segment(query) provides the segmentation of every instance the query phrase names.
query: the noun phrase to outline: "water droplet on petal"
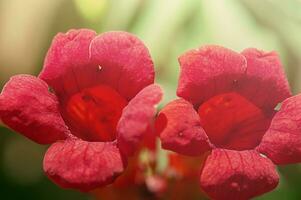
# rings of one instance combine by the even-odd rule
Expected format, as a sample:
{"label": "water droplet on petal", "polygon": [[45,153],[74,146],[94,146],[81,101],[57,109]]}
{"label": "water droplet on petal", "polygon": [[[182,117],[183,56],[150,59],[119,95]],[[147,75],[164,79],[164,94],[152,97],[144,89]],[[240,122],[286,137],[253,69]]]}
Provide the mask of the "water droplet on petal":
{"label": "water droplet on petal", "polygon": [[260,156],[264,158],[267,158],[267,156],[261,153],[260,152]]}

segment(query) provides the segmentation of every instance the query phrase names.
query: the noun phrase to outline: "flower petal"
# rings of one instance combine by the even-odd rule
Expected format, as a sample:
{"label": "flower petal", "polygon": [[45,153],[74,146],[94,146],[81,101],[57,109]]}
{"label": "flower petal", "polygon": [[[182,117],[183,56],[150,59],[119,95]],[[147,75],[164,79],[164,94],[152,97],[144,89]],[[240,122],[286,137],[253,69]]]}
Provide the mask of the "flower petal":
{"label": "flower petal", "polygon": [[76,139],[71,139],[53,143],[46,153],[44,160],[44,170],[49,178],[59,185],[64,188],[69,188],[78,189],[82,191],[88,191],[95,188],[112,183],[124,170],[126,165],[115,143],[92,142],[88,142]]}
{"label": "flower petal", "polygon": [[156,113],[156,106],[161,100],[163,95],[161,89],[158,85],[150,85],[138,93],[129,103],[124,109],[121,117],[118,123],[117,128],[117,132],[118,136],[117,137],[118,145],[124,154],[128,155],[132,155],[135,151],[146,135],[148,127],[152,124],[152,120]]}
{"label": "flower petal", "polygon": [[51,94],[48,90],[47,84],[43,81],[33,76],[27,75],[18,75],[11,78],[9,82],[4,87],[0,97],[0,117],[4,124],[34,141],[41,144],[48,144],[61,139],[65,139],[69,132],[62,118],[58,109],[58,102],[55,95]]}
{"label": "flower petal", "polygon": [[170,150],[182,154],[194,156],[198,156],[211,149],[211,146],[208,138],[204,130],[201,126],[199,116],[193,107],[191,103],[183,99],[178,99],[173,101],[164,107],[160,112],[157,118],[156,123],[156,127],[162,143],[162,148]]}
{"label": "flower petal", "polygon": [[225,48],[217,46],[205,46],[199,49],[189,51],[180,57],[179,60],[181,67],[181,71],[179,84],[177,94],[197,106],[213,96],[231,91],[236,91],[251,101],[260,108],[270,112],[274,109],[276,105],[291,95],[287,79],[281,65],[278,55],[274,52],[265,52],[254,49],[246,49],[240,54]]}
{"label": "flower petal", "polygon": [[71,30],[66,33],[61,33],[57,34],[53,40],[50,48],[47,54],[42,72],[40,73],[39,77],[48,83],[55,90],[57,94],[61,97],[69,96],[81,89],[90,85],[94,84],[97,78],[96,75],[99,66],[94,66],[90,61],[89,49],[91,41],[97,34],[93,31],[85,29],[80,29],[78,30]]}
{"label": "flower petal", "polygon": [[128,100],[135,96],[138,92],[146,86],[154,82],[154,67],[149,53],[146,47],[138,38],[131,34],[124,32],[106,32],[96,37],[96,32],[85,29],[71,30],[65,34],[60,33],[54,39],[46,57],[44,67],[39,77],[45,81],[54,88],[59,97],[67,98],[73,94],[84,88],[93,86],[99,84],[108,84],[116,90]]}
{"label": "flower petal", "polygon": [[243,76],[247,67],[246,60],[242,55],[224,47],[211,45],[202,47],[201,48],[189,51],[180,57],[179,60],[181,66],[181,70],[177,94],[187,100],[198,106],[199,105],[206,100],[215,95],[223,92],[232,91],[237,87],[237,82],[239,82]]}
{"label": "flower petal", "polygon": [[285,73],[282,67],[281,62],[276,52],[266,52],[258,50],[253,48],[250,48],[243,51],[242,53],[245,57],[247,61],[247,66],[246,77],[241,84],[240,93],[247,97],[247,98],[251,100],[259,107],[265,110],[273,110],[277,104],[288,98],[291,94],[288,82],[286,78]]}
{"label": "flower petal", "polygon": [[137,37],[129,33],[123,32],[107,32],[96,37],[91,44],[91,59],[102,68],[98,74],[98,79],[105,83],[110,85],[128,100],[132,98],[141,90],[148,85],[154,83],[154,67],[149,53],[143,42],[138,39]]}
{"label": "flower petal", "polygon": [[218,200],[228,199],[239,200],[243,200],[251,198],[272,190],[278,185],[279,178],[274,165],[270,160],[261,156],[255,150],[238,151],[218,149],[214,149],[211,155],[209,155],[203,167],[200,179],[202,189],[212,198]]}
{"label": "flower petal", "polygon": [[271,123],[270,127],[263,137],[261,144],[257,148],[257,150],[266,155],[277,164],[288,164],[301,162],[301,93],[299,95],[286,99],[283,103],[280,109],[274,117]]}

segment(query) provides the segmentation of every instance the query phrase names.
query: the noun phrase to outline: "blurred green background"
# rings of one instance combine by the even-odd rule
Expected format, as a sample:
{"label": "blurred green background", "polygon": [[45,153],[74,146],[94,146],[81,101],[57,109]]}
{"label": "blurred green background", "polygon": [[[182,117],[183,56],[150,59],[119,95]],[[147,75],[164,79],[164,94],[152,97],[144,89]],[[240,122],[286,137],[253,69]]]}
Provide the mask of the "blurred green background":
{"label": "blurred green background", "polygon": [[[206,44],[219,44],[238,51],[248,47],[254,47],[266,50],[275,50],[279,53],[286,71],[293,93],[300,93],[301,89],[301,0],[159,0],[0,0],[0,89],[11,75],[23,73],[38,74],[43,64],[43,60],[52,39],[57,32],[64,32],[72,28],[91,28],[100,33],[111,30],[125,30],[135,34],[143,40],[149,48],[156,67],[156,78],[166,91],[164,103],[175,97],[179,67],[176,58],[186,50]],[[58,188],[45,177],[42,170],[42,161],[45,148],[34,143],[0,126],[0,195],[6,199],[91,199],[93,198],[82,193]],[[301,199],[301,165],[278,167],[282,177],[279,187],[272,192],[257,199]]]}

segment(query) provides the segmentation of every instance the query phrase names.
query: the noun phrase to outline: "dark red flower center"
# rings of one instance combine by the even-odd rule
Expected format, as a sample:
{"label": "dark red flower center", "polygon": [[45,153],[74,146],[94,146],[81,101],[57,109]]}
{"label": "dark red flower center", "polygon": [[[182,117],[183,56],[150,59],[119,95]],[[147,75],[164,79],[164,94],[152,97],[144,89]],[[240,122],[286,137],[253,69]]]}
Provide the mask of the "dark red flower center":
{"label": "dark red flower center", "polygon": [[85,140],[92,141],[112,141],[116,139],[116,127],[120,117],[122,113],[123,108],[127,105],[127,101],[112,88],[104,85],[99,85],[94,87],[84,89],[79,92],[75,94],[68,100],[66,108],[67,121],[71,124],[70,126],[73,133],[77,136]]}
{"label": "dark red flower center", "polygon": [[208,136],[210,140],[215,146],[228,149],[243,150],[248,149],[252,149],[258,145],[269,126],[271,121],[271,118],[267,116],[263,111],[248,100],[235,92],[218,95],[213,97],[208,100],[199,107],[198,112],[201,120],[201,124]]}

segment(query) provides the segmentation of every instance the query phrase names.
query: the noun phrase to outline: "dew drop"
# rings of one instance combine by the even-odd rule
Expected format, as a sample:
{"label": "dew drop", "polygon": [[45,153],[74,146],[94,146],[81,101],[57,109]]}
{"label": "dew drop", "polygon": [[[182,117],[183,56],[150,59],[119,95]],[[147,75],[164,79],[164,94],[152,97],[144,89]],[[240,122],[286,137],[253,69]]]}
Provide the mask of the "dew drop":
{"label": "dew drop", "polygon": [[264,158],[267,158],[267,156],[261,153],[260,152],[260,156]]}

